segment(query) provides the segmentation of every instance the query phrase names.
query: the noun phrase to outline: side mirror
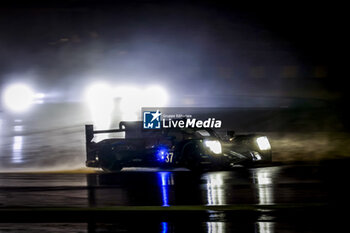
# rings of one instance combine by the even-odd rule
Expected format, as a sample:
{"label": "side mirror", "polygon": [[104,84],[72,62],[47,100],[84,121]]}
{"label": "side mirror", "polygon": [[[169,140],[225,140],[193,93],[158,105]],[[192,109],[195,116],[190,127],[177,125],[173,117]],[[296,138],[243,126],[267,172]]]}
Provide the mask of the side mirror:
{"label": "side mirror", "polygon": [[235,131],[231,130],[228,130],[230,131],[226,131],[228,132],[226,133],[229,138],[233,138],[235,135]]}

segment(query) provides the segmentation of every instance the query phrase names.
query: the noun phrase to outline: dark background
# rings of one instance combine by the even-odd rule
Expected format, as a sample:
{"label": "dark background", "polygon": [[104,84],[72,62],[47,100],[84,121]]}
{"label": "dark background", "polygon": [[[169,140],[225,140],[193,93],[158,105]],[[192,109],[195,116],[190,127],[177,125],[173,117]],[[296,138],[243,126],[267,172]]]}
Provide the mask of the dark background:
{"label": "dark background", "polygon": [[75,93],[79,84],[88,80],[101,77],[118,82],[155,82],[171,86],[177,93],[206,96],[235,95],[286,97],[331,100],[342,106],[346,88],[341,55],[344,51],[346,28],[345,22],[346,14],[344,7],[335,3],[299,3],[292,1],[285,1],[279,4],[262,2],[214,1],[74,1],[2,1],[0,7],[0,69],[1,81],[6,84],[10,80],[32,79],[46,90],[66,91],[67,88],[73,90],[64,95]]}

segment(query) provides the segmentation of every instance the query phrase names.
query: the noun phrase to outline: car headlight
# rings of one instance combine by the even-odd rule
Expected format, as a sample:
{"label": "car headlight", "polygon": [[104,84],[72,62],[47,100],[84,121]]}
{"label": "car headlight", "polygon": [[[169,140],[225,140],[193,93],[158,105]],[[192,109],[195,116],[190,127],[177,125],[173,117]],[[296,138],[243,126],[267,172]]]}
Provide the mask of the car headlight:
{"label": "car headlight", "polygon": [[10,110],[14,112],[24,112],[29,109],[32,104],[33,104],[35,95],[34,91],[28,86],[24,84],[11,84],[13,85],[9,86],[5,89],[3,97],[5,106]]}
{"label": "car headlight", "polygon": [[271,146],[267,137],[265,136],[261,136],[263,137],[258,137],[256,140],[257,143],[260,150],[270,150],[271,148]]}
{"label": "car headlight", "polygon": [[222,149],[220,141],[216,140],[205,140],[204,143],[205,146],[211,150],[209,151],[211,151],[216,154],[220,154],[222,153]]}

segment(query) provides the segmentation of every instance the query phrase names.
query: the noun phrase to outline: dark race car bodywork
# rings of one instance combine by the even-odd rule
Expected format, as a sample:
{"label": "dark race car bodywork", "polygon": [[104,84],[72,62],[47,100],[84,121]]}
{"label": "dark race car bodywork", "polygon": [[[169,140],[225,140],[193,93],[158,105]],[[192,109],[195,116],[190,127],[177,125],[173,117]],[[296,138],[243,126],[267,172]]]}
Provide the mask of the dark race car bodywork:
{"label": "dark race car bodywork", "polygon": [[[92,125],[85,125],[86,141],[86,149],[87,155],[86,166],[101,168],[106,171],[116,171],[120,170],[124,167],[157,167],[166,168],[185,167],[191,170],[211,170],[226,169],[238,164],[245,165],[252,165],[258,163],[264,163],[271,162],[271,148],[267,137],[258,135],[239,135],[227,137],[220,137],[213,129],[179,128],[174,128],[151,130],[142,130],[142,122],[120,122],[119,129],[105,130],[94,130]],[[108,138],[96,143],[92,141],[95,134],[100,134],[103,133],[124,133],[124,137],[116,138]]]}

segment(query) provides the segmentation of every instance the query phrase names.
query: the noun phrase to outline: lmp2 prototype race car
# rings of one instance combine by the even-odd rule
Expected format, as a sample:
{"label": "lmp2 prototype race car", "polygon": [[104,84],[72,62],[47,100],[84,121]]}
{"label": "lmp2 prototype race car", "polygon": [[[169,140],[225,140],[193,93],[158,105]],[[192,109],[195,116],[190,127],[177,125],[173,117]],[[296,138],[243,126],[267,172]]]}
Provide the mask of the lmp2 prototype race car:
{"label": "lmp2 prototype race car", "polygon": [[[212,129],[194,128],[171,128],[152,130],[143,130],[141,121],[126,122],[122,121],[119,125],[119,129],[103,130],[94,130],[93,125],[85,125],[87,161],[85,166],[90,167],[101,168],[105,171],[118,171],[125,167],[145,167],[174,168],[182,167],[195,171],[229,169],[236,165],[241,165],[250,166],[256,164],[263,164],[271,162],[272,158],[271,147],[268,138],[265,136],[252,134],[246,135],[235,135],[233,131],[227,131],[226,136],[221,136]],[[94,135],[104,133],[122,133],[124,137],[105,139],[99,142],[93,142]]]}

